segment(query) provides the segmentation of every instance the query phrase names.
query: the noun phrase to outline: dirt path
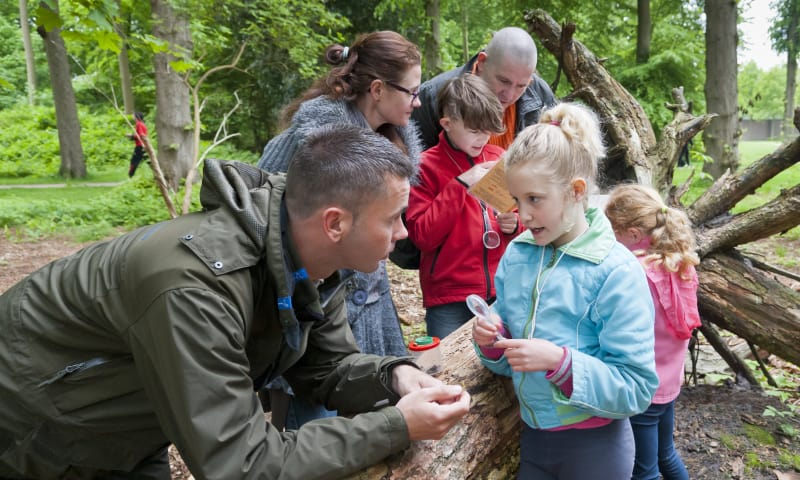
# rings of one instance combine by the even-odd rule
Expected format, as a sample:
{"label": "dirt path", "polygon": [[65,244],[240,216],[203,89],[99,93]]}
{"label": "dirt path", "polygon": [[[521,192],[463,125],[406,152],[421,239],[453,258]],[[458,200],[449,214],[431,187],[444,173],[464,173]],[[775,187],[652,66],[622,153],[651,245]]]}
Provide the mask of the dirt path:
{"label": "dirt path", "polygon": [[[685,387],[677,403],[675,441],[693,480],[739,479],[758,480],[800,480],[800,433],[790,436],[784,431],[791,427],[800,432],[800,424],[797,417],[785,418],[778,416],[769,417],[762,415],[768,405],[780,412],[787,410],[775,398],[735,385]],[[27,274],[50,261],[72,253],[85,245],[58,238],[32,242],[17,242],[0,235],[0,292],[4,291]],[[422,331],[423,313],[415,273],[390,267],[393,293],[407,333]],[[182,480],[191,478],[177,453],[172,451],[173,478]],[[800,375],[800,370],[770,356],[773,372]]]}

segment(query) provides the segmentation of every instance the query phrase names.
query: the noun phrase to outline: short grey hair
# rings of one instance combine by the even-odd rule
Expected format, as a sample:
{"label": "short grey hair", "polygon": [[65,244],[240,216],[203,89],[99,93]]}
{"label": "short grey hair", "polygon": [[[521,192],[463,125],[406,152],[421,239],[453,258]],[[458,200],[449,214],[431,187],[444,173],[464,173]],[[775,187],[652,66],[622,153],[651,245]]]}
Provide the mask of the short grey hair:
{"label": "short grey hair", "polygon": [[538,59],[538,52],[535,44],[529,33],[522,29],[517,27],[506,27],[496,32],[484,50],[487,56],[487,62],[493,62],[505,59],[510,59],[518,64],[525,65],[535,71]]}
{"label": "short grey hair", "polygon": [[385,137],[369,129],[347,124],[323,126],[313,132],[300,147],[289,164],[286,183],[286,204],[289,211],[300,218],[307,218],[321,208],[335,205],[347,210],[357,217],[361,207],[387,194],[386,182],[391,177],[413,181],[417,173],[417,164]]}

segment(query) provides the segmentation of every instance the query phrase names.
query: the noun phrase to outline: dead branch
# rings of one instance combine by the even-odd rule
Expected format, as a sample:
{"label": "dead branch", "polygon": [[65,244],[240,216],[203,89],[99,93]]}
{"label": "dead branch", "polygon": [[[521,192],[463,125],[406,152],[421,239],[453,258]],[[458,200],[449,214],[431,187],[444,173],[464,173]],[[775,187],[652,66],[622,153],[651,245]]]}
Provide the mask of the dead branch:
{"label": "dead branch", "polygon": [[[192,187],[199,165],[200,137],[201,127],[200,114],[206,101],[200,102],[199,97],[199,92],[202,85],[210,75],[219,71],[236,68],[247,45],[245,41],[240,47],[232,62],[226,65],[217,66],[210,69],[200,76],[194,86],[189,83],[188,76],[184,78],[184,81],[191,90],[194,110],[194,120],[193,141],[195,146],[194,151],[196,156],[191,167],[188,172],[184,183],[185,189],[182,207],[182,212],[187,214],[191,201]],[[239,102],[237,96],[237,104],[234,109],[238,108]],[[227,122],[228,116],[223,119],[223,123]]]}

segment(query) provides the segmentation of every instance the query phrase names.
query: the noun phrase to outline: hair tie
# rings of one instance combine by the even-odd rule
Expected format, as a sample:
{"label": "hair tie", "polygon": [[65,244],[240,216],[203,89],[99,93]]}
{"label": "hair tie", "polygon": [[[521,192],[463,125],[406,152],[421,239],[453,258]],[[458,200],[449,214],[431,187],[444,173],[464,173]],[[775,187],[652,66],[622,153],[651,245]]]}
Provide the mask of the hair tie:
{"label": "hair tie", "polygon": [[349,47],[345,46],[346,47],[343,47],[341,54],[341,59],[342,61],[346,61],[349,55]]}
{"label": "hair tie", "polygon": [[661,212],[662,214],[666,214],[667,213],[667,209],[668,207],[664,205],[661,208]]}
{"label": "hair tie", "polygon": [[556,120],[554,120],[547,123],[551,124],[549,125],[559,126],[561,125],[560,121]]}

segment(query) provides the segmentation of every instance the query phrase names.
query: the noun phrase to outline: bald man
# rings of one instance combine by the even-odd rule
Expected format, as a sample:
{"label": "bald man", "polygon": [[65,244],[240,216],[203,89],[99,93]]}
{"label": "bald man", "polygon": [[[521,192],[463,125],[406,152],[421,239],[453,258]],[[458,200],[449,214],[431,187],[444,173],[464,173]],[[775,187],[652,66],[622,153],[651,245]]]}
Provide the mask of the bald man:
{"label": "bald man", "polygon": [[517,133],[527,126],[538,122],[541,111],[555,104],[556,99],[548,84],[535,74],[537,62],[537,51],[534,41],[525,30],[515,27],[507,27],[496,32],[486,48],[473,57],[465,65],[443,73],[423,83],[419,91],[421,106],[413,111],[412,116],[419,128],[425,148],[430,148],[438,142],[438,135],[442,129],[439,123],[441,114],[437,110],[437,92],[449,80],[460,75],[472,73],[478,76],[487,83],[497,96],[504,109],[504,123],[507,130],[502,134],[492,136],[489,143],[507,149]]}

